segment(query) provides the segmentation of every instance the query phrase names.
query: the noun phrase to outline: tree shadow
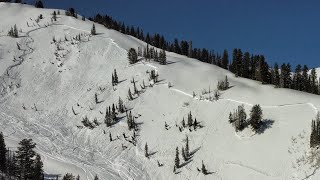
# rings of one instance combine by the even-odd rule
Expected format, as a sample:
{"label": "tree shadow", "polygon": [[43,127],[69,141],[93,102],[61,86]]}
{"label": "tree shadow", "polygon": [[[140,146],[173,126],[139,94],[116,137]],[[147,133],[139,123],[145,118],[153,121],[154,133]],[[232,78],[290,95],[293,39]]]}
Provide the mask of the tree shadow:
{"label": "tree shadow", "polygon": [[156,154],[158,151],[153,152],[149,153],[148,152],[148,157],[150,157]]}
{"label": "tree shadow", "polygon": [[261,126],[257,131],[257,134],[261,134],[265,132],[265,130],[270,129],[274,123],[274,120],[266,119],[262,121]]}
{"label": "tree shadow", "polygon": [[201,149],[201,146],[197,148],[189,153],[190,157],[194,155],[197,151]]}
{"label": "tree shadow", "polygon": [[183,163],[179,165],[179,168],[181,168],[187,165],[194,160],[190,159],[188,160]]}
{"label": "tree shadow", "polygon": [[119,81],[118,84],[119,84],[127,80],[128,79],[126,79]]}
{"label": "tree shadow", "polygon": [[177,63],[178,62],[171,61],[167,61],[166,64],[168,65]]}
{"label": "tree shadow", "polygon": [[203,175],[208,175],[216,173],[217,172],[207,172]]}

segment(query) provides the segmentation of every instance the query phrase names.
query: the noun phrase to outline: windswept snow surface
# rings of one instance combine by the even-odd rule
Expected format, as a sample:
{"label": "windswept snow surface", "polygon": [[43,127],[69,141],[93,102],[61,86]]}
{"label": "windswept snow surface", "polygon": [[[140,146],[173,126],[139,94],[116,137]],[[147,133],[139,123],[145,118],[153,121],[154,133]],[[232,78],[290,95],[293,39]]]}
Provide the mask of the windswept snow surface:
{"label": "windswept snow surface", "polygon": [[[62,174],[69,172],[80,175],[84,179],[91,180],[96,174],[102,179],[110,180],[115,179],[237,179],[249,180],[319,179],[320,173],[313,167],[306,163],[309,149],[310,122],[320,108],[320,96],[286,89],[278,89],[250,80],[235,77],[229,71],[172,53],[167,53],[168,65],[163,66],[156,63],[143,60],[133,65],[128,64],[127,53],[128,48],[147,47],[144,42],[96,24],[98,35],[94,36],[88,35],[93,23],[65,16],[62,10],[56,22],[51,22],[52,9],[37,9],[27,5],[0,3],[0,131],[4,131],[6,143],[15,148],[22,138],[32,138],[37,144],[37,151],[43,156],[46,172]],[[238,134],[228,122],[229,113],[243,103],[249,115],[251,106],[258,103],[262,106],[265,120],[270,125],[260,134],[254,134],[249,128]],[[122,135],[132,136],[132,132],[128,131],[125,114],[119,114],[121,121],[109,129],[103,124],[106,107],[118,102],[120,96],[125,104],[132,112],[140,126],[137,147],[126,141]],[[179,174],[173,174],[175,148],[184,146],[186,134],[190,140],[190,147],[194,154],[191,162],[179,169]],[[161,81],[152,87],[147,87],[142,94],[131,101],[126,100],[129,86],[133,92],[133,86],[130,82],[133,76],[139,88],[143,81],[149,86],[147,70],[157,70]],[[216,101],[199,100],[199,95],[203,89],[215,88],[218,80],[222,80],[227,75],[233,88],[223,92],[220,100]],[[190,111],[205,127],[192,132],[185,130],[181,133],[176,126]],[[95,117],[102,124],[91,130],[82,126],[81,119],[86,116],[92,121]],[[19,39],[6,36],[8,31],[15,23],[21,31]],[[121,83],[113,88],[111,84],[111,73],[116,69]],[[205,176],[196,170],[201,167],[202,159],[212,174]],[[144,146],[147,141],[151,155],[150,159],[144,158]],[[119,140],[109,142],[109,131],[115,140],[119,136]],[[81,34],[81,41],[72,40],[77,34]],[[96,104],[94,99],[96,92],[101,103]],[[41,14],[45,17],[38,22],[34,21]],[[169,130],[165,130],[165,121],[169,126]],[[165,165],[158,168],[157,161]],[[195,99],[192,95],[193,91],[198,95]],[[169,82],[174,86],[168,89]],[[53,43],[54,36],[58,43]],[[124,151],[121,146],[128,146]],[[16,47],[19,43],[21,50]]]}

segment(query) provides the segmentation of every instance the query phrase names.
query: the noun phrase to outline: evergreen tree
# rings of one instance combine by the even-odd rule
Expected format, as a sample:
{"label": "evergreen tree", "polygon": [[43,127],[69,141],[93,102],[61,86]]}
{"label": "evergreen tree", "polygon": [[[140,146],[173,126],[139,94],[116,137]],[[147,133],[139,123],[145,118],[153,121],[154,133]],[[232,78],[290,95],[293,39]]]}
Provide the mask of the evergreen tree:
{"label": "evergreen tree", "polygon": [[310,147],[312,148],[320,145],[320,113],[318,112],[315,119],[313,121],[312,119],[311,128],[310,143]]}
{"label": "evergreen tree", "polygon": [[275,87],[279,87],[280,83],[280,79],[279,68],[277,63],[275,63],[274,68],[274,83]]}
{"label": "evergreen tree", "polygon": [[7,165],[6,162],[7,162],[6,158],[6,154],[7,152],[5,143],[4,139],[3,134],[4,133],[0,132],[0,172],[6,173],[5,172],[7,167],[5,166]]}
{"label": "evergreen tree", "polygon": [[57,14],[55,10],[53,13],[52,19],[55,21],[57,20]]}
{"label": "evergreen tree", "polygon": [[97,175],[95,175],[94,180],[99,180],[99,179]]}
{"label": "evergreen tree", "polygon": [[185,154],[187,158],[190,156],[190,152],[188,151],[190,151],[189,146],[189,140],[187,135],[186,140],[186,145],[185,150]]}
{"label": "evergreen tree", "polygon": [[159,57],[159,61],[161,65],[165,65],[167,63],[166,60],[166,54],[165,50],[161,50],[160,53]]}
{"label": "evergreen tree", "polygon": [[8,156],[9,158],[7,160],[7,171],[9,176],[13,177],[17,177],[18,175],[18,168],[17,161],[15,153],[13,153],[13,152],[9,150],[8,152],[9,156]]}
{"label": "evergreen tree", "polygon": [[132,64],[136,63],[137,61],[137,54],[135,49],[134,48],[130,48],[129,52],[128,50],[128,55],[129,63]]}
{"label": "evergreen tree", "polygon": [[76,178],[76,180],[80,180],[80,176],[78,175]]}
{"label": "evergreen tree", "polygon": [[91,35],[96,35],[96,29],[94,23],[91,30]]}
{"label": "evergreen tree", "polygon": [[66,173],[68,174],[64,175],[62,180],[75,180],[75,177],[70,173]]}
{"label": "evergreen tree", "polygon": [[229,61],[228,51],[225,49],[223,53],[222,62],[221,61],[222,65],[222,68],[227,69],[228,69]]}
{"label": "evergreen tree", "polygon": [[115,68],[114,70],[114,83],[117,84],[119,83],[117,73]]}
{"label": "evergreen tree", "polygon": [[302,82],[301,86],[302,86],[301,90],[305,92],[311,92],[311,84],[308,73],[309,71],[309,69],[305,64],[302,70]]}
{"label": "evergreen tree", "polygon": [[124,113],[125,111],[125,110],[122,99],[119,97],[119,100],[118,105],[119,111],[120,113]]}
{"label": "evergreen tree", "polygon": [[43,178],[43,163],[39,154],[37,154],[36,157],[33,167],[33,180],[42,180]]}
{"label": "evergreen tree", "polygon": [[178,168],[180,167],[180,161],[179,154],[179,150],[177,146],[176,150],[175,163],[175,167]]}
{"label": "evergreen tree", "polygon": [[311,71],[310,78],[311,93],[317,94],[318,93],[317,80],[317,74],[315,69],[314,67]]}
{"label": "evergreen tree", "polygon": [[181,152],[182,156],[184,160],[185,161],[189,160],[188,159],[185,153],[184,147],[182,147]]}
{"label": "evergreen tree", "polygon": [[245,52],[243,58],[242,72],[242,76],[246,78],[249,78],[249,74],[250,58],[250,54],[249,52]]}
{"label": "evergreen tree", "polygon": [[35,4],[35,7],[38,8],[44,8],[44,6],[42,0],[37,0]]}
{"label": "evergreen tree", "polygon": [[15,38],[19,37],[18,29],[16,25],[14,25],[14,37],[17,37]]}
{"label": "evergreen tree", "polygon": [[208,172],[202,160],[202,165],[201,170],[204,175],[207,175],[208,173]]}
{"label": "evergreen tree", "polygon": [[149,158],[148,147],[147,142],[145,145],[145,157]]}
{"label": "evergreen tree", "polygon": [[258,131],[262,123],[262,119],[263,113],[262,115],[262,110],[259,104],[253,106],[250,114],[251,118],[250,116],[250,123],[253,129],[253,130]]}
{"label": "evergreen tree", "polygon": [[113,141],[111,133],[109,131],[109,139],[111,143]]}
{"label": "evergreen tree", "polygon": [[244,129],[245,128],[246,114],[244,107],[244,105],[240,105],[242,106],[238,106],[238,108],[236,112],[236,118],[234,124],[235,122],[235,127],[237,131],[240,130],[240,131]]}
{"label": "evergreen tree", "polygon": [[182,125],[182,127],[185,128],[186,126],[185,121],[183,116]]}
{"label": "evergreen tree", "polygon": [[18,178],[23,179],[32,179],[33,177],[33,172],[34,158],[36,154],[34,150],[36,144],[32,142],[32,139],[24,139],[20,142],[19,143],[20,147],[18,147],[17,156],[17,161],[19,169],[18,170]]}
{"label": "evergreen tree", "polygon": [[190,113],[188,115],[188,125],[190,128],[193,124],[193,120],[192,115],[190,110]]}
{"label": "evergreen tree", "polygon": [[128,94],[128,98],[130,101],[133,100],[132,94],[130,89],[129,87]]}

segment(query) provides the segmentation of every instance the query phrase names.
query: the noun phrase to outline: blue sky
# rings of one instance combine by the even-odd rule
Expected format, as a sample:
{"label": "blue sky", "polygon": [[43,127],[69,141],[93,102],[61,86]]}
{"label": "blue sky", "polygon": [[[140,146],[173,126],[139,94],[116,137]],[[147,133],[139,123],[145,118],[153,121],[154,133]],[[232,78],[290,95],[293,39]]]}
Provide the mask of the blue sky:
{"label": "blue sky", "polygon": [[177,37],[178,39],[193,40],[194,47],[203,47],[220,51],[226,48],[231,52],[233,48],[240,48],[244,51],[248,51],[265,55],[269,63],[280,62],[290,62],[294,68],[297,63],[306,64],[310,67],[320,67],[320,58],[318,55],[320,52],[320,0],[310,0],[306,1],[298,0],[270,0],[266,1],[250,0],[173,0],[160,0],[156,1],[150,0],[92,0],[88,1],[80,0],[44,0],[45,7],[56,8],[63,8],[74,7],[79,13],[87,16],[91,16],[96,13],[107,14],[130,25],[135,25],[144,29],[144,32],[159,33],[170,39]]}

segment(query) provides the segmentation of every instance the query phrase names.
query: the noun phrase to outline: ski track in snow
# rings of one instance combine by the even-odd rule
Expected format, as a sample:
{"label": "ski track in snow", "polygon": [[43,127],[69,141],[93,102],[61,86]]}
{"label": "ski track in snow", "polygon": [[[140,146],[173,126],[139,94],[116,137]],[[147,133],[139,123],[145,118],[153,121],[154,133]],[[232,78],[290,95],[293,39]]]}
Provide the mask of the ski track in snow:
{"label": "ski track in snow", "polygon": [[239,167],[248,169],[258,173],[259,174],[270,177],[276,178],[280,178],[281,175],[277,174],[273,174],[269,173],[266,172],[250,166],[246,165],[242,164],[244,163],[238,162],[227,162],[224,164],[229,165],[237,166]]}

